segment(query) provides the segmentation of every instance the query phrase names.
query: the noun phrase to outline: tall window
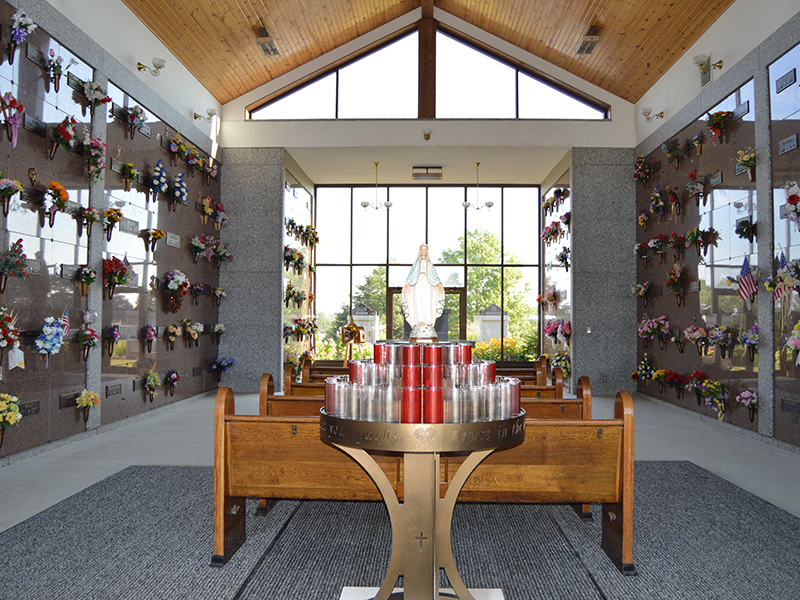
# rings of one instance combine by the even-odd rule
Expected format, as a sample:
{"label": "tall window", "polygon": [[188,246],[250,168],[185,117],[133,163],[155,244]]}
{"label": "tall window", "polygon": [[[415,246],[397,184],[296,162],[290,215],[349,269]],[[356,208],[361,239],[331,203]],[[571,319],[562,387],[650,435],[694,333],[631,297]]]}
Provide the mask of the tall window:
{"label": "tall window", "polygon": [[[479,191],[473,186],[385,186],[377,188],[380,207],[387,198],[393,204],[390,209],[361,208],[362,200],[375,204],[375,187],[318,187],[316,194],[317,228],[321,239],[330,240],[317,248],[317,316],[321,328],[317,335],[317,358],[344,358],[344,350],[339,341],[339,328],[349,322],[351,313],[356,324],[364,326],[369,340],[404,338],[404,320],[400,311],[400,295],[394,295],[394,305],[387,309],[387,289],[402,287],[422,243],[427,243],[433,260],[446,288],[451,288],[445,302],[448,340],[460,339],[461,304],[459,290],[464,290],[466,298],[466,338],[475,341],[475,356],[509,361],[532,359],[538,350],[538,308],[539,254],[538,217],[539,191],[537,187],[481,186]],[[495,205],[489,210],[463,209],[465,199],[473,205],[491,200]],[[392,331],[387,331],[387,310],[391,310]]]}

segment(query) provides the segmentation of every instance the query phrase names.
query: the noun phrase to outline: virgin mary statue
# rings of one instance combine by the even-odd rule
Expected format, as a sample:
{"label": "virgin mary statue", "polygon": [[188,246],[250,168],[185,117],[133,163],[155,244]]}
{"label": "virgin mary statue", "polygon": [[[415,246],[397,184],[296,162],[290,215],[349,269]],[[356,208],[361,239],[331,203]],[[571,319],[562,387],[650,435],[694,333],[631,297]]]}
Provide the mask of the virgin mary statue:
{"label": "virgin mary statue", "polygon": [[434,340],[438,339],[434,326],[437,318],[443,314],[444,300],[444,287],[428,255],[428,246],[424,244],[419,247],[419,254],[413,265],[402,290],[402,307],[405,318],[412,327],[410,339],[427,339]]}

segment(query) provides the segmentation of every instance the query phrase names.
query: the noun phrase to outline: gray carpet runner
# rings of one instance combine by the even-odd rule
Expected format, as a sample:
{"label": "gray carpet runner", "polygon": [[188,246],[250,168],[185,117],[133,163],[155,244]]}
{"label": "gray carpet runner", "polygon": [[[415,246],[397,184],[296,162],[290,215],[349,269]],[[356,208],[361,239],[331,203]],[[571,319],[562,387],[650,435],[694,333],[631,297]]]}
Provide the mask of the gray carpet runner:
{"label": "gray carpet runner", "polygon": [[[386,509],[378,502],[280,501],[266,517],[251,516],[256,502],[248,500],[247,541],[222,569],[209,567],[213,536],[212,469],[193,467],[130,467],[0,534],[0,598],[19,600],[126,599],[337,600],[343,586],[380,586],[390,558],[391,534]],[[459,504],[455,511],[452,537],[456,563],[468,588],[501,588],[507,600],[546,598],[570,600],[799,598],[800,594],[800,520],[689,462],[636,462],[634,560],[639,576],[622,577],[600,548],[600,523],[583,523],[569,507],[514,504]]]}

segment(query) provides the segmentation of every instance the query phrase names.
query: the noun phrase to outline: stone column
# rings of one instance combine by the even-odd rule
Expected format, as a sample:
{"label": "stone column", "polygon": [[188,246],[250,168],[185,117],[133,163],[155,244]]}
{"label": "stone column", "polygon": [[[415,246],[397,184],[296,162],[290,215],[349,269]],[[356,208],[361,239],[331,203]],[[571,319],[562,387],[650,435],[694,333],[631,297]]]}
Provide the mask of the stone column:
{"label": "stone column", "polygon": [[236,366],[224,376],[224,383],[237,392],[257,392],[262,373],[271,373],[276,381],[276,389],[282,389],[283,272],[284,164],[284,150],[280,148],[226,148],[221,193],[228,218],[224,238],[228,243],[234,260],[221,265],[220,284],[228,296],[220,304],[220,322],[226,325],[226,334],[221,338],[218,355],[235,358]]}

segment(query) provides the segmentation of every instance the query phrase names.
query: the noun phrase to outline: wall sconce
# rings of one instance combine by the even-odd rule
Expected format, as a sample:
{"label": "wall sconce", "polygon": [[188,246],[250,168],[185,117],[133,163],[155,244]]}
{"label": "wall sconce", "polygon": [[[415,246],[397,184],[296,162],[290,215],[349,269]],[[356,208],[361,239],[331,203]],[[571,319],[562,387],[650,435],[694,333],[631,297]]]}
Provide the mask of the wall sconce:
{"label": "wall sconce", "polygon": [[652,109],[649,107],[641,107],[641,113],[647,123],[651,122],[654,119],[664,119],[664,112],[662,111],[656,114],[652,114]]}
{"label": "wall sconce", "polygon": [[204,117],[196,112],[193,115],[195,120],[201,119],[209,123],[212,121],[213,117],[218,114],[216,109],[212,108],[208,108],[206,111],[208,117]]}
{"label": "wall sconce", "polygon": [[429,128],[425,128],[421,131],[423,131],[423,138],[427,141],[430,139],[432,131],[433,130]]}
{"label": "wall sconce", "polygon": [[710,63],[710,56],[702,54],[694,57],[693,62],[698,68],[700,73],[704,74],[713,68],[720,69],[723,67],[723,61],[721,60],[715,63]]}
{"label": "wall sconce", "polygon": [[137,63],[137,67],[138,71],[146,70],[154,76],[158,77],[160,70],[164,68],[166,64],[166,60],[156,57],[152,58],[153,70],[140,62]]}

